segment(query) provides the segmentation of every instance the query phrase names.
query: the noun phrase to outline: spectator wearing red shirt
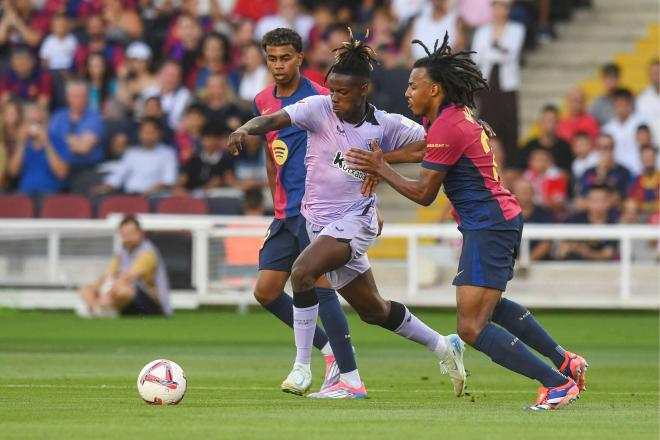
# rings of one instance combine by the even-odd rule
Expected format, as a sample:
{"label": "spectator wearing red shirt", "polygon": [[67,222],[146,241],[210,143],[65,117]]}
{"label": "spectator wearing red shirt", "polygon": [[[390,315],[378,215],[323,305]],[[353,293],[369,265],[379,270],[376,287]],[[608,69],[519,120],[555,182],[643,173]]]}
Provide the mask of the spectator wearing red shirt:
{"label": "spectator wearing red shirt", "polygon": [[633,181],[630,187],[628,197],[636,203],[638,211],[644,221],[648,219],[654,214],[660,212],[660,170],[658,170],[657,163],[658,149],[651,145],[643,145],[640,152],[643,170],[641,174]]}
{"label": "spectator wearing red shirt", "polygon": [[86,21],[86,31],[83,39],[79,43],[74,56],[74,71],[81,75],[85,73],[87,59],[91,53],[98,52],[102,53],[115,74],[124,61],[124,51],[122,47],[111,43],[106,39],[106,28],[102,17],[97,15],[92,15]]}
{"label": "spectator wearing red shirt", "polygon": [[567,198],[568,182],[567,177],[558,167],[554,165],[551,152],[545,149],[536,149],[531,152],[529,159],[529,167],[523,175],[533,184],[535,195],[534,202],[545,207],[551,211],[555,218],[561,218],[565,212]]}
{"label": "spectator wearing red shirt", "polygon": [[582,132],[588,134],[591,140],[595,140],[600,130],[598,122],[594,117],[587,113],[585,95],[583,91],[579,88],[575,88],[569,92],[567,96],[568,114],[560,120],[557,130],[558,137],[571,144],[577,133]]}
{"label": "spectator wearing red shirt", "polygon": [[263,17],[277,13],[278,0],[237,0],[233,11],[233,15],[239,18],[247,18],[256,22]]}
{"label": "spectator wearing red shirt", "polygon": [[22,100],[39,103],[45,107],[49,106],[53,92],[53,82],[50,73],[42,69],[38,64],[33,54],[29,48],[25,46],[14,47],[11,56],[11,65],[0,78],[0,100],[5,101],[13,97]]}
{"label": "spectator wearing red shirt", "polygon": [[205,108],[199,104],[192,104],[185,110],[178,129],[175,135],[175,141],[179,163],[180,165],[184,165],[196,154],[200,152],[201,148],[201,137],[202,129],[206,123]]}

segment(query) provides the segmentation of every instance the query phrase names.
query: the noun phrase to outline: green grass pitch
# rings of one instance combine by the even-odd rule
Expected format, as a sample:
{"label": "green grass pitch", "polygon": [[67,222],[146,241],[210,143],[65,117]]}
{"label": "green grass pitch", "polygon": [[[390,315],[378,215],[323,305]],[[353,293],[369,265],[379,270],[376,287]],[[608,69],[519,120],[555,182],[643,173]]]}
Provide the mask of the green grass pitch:
{"label": "green grass pitch", "polygon": [[[555,412],[531,413],[521,410],[536,397],[536,384],[492,364],[486,357],[470,348],[465,357],[470,372],[468,397],[454,398],[448,379],[440,374],[435,358],[422,347],[377,328],[361,323],[352,313],[349,317],[360,369],[371,398],[359,401],[315,401],[282,393],[278,386],[288,372],[294,356],[292,333],[268,314],[256,310],[243,317],[225,309],[181,312],[171,319],[128,319],[86,322],[64,312],[24,312],[0,309],[0,439],[131,439],[135,438],[186,439],[445,439],[658,439],[658,313],[544,312],[536,316],[564,346],[583,354],[589,361],[588,390],[576,404]],[[179,363],[188,373],[189,389],[181,405],[171,407],[149,407],[138,398],[135,385],[137,373],[149,360],[166,357]],[[422,311],[418,314],[435,328],[448,334],[454,327],[455,317],[449,311]],[[315,390],[321,382],[323,364],[319,353],[314,355]]]}

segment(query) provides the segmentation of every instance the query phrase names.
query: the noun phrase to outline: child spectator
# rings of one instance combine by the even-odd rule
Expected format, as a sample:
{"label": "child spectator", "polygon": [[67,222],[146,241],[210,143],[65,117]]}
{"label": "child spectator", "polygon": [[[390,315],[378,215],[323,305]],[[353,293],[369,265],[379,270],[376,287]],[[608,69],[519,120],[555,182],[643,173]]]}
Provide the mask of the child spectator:
{"label": "child spectator", "polygon": [[532,151],[529,161],[529,167],[524,174],[525,178],[531,181],[534,188],[535,196],[534,202],[545,207],[551,211],[556,218],[561,217],[564,212],[566,207],[568,183],[566,177],[558,167],[554,165],[550,151],[543,149],[537,149]]}
{"label": "child spectator", "polygon": [[580,132],[575,135],[571,145],[571,150],[574,156],[574,159],[571,167],[573,183],[573,195],[582,194],[581,184],[584,173],[589,169],[597,165],[598,159],[598,155],[596,151],[594,151],[590,135],[584,132]]}
{"label": "child spectator", "polygon": [[50,70],[68,70],[72,68],[75,54],[78,43],[76,38],[71,32],[71,24],[69,19],[64,13],[59,13],[53,18],[51,24],[52,33],[46,37],[39,51],[39,55],[43,65]]}
{"label": "child spectator", "polygon": [[203,106],[196,104],[192,104],[185,111],[178,129],[175,136],[175,144],[177,149],[179,164],[183,166],[190,160],[192,156],[200,152],[201,148],[201,136],[202,130],[206,123],[206,118]]}

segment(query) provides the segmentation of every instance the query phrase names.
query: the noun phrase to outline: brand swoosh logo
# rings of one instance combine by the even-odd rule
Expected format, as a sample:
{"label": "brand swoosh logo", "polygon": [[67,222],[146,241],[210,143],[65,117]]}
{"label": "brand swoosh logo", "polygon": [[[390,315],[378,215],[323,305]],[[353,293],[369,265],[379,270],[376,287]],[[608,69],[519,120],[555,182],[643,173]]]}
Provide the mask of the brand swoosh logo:
{"label": "brand swoosh logo", "polygon": [[261,113],[264,114],[268,113],[271,109],[270,107],[263,109]]}
{"label": "brand swoosh logo", "polygon": [[461,275],[464,271],[465,270],[462,270],[458,272],[455,277],[456,278]]}

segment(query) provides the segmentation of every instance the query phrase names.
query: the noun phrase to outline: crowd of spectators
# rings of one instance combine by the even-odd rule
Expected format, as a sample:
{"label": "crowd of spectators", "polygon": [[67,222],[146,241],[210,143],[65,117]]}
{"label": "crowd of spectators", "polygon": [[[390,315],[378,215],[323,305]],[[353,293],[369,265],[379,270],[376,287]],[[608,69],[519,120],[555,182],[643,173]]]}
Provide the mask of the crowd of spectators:
{"label": "crowd of spectators", "polygon": [[[415,38],[431,44],[448,30],[453,50],[475,50],[474,59],[489,82],[490,90],[479,97],[478,115],[492,125],[498,136],[491,141],[504,183],[520,197],[529,222],[657,222],[660,178],[657,147],[660,131],[660,74],[657,60],[649,66],[649,87],[636,97],[620,85],[620,68],[612,63],[601,68],[605,94],[593,101],[588,109],[585,95],[579,88],[568,92],[565,112],[549,104],[540,111],[538,136],[519,146],[518,101],[521,59],[525,51],[556,37],[553,21],[569,17],[572,8],[589,6],[589,0],[364,0],[360,1],[250,0],[1,0],[0,19],[0,191],[37,195],[67,192],[96,196],[118,191],[151,195],[200,193],[222,187],[267,188],[262,141],[255,137],[237,158],[226,152],[227,135],[251,116],[252,98],[271,81],[259,40],[270,29],[285,26],[299,31],[305,43],[304,74],[320,83],[333,59],[332,50],[348,38],[348,25],[377,51],[380,61],[372,75],[371,101],[380,108],[409,115],[403,95],[412,61],[423,54],[422,47],[409,43]],[[581,250],[561,248],[561,255],[577,255]],[[608,215],[601,213],[605,198]]]}

